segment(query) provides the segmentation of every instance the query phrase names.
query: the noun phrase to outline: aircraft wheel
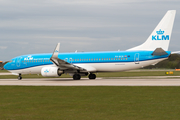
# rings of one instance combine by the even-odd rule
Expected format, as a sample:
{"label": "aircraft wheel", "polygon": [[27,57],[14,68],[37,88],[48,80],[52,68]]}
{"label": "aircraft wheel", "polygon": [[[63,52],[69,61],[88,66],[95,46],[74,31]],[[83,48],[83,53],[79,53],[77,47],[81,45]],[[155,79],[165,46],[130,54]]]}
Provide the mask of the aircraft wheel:
{"label": "aircraft wheel", "polygon": [[18,80],[21,80],[23,78],[20,76],[18,76]]}
{"label": "aircraft wheel", "polygon": [[96,75],[94,74],[89,74],[88,78],[89,76],[89,79],[96,79]]}
{"label": "aircraft wheel", "polygon": [[19,74],[18,79],[19,80],[23,79],[22,78],[21,74]]}
{"label": "aircraft wheel", "polygon": [[79,74],[74,74],[73,77],[74,80],[80,80],[81,79],[81,75]]}

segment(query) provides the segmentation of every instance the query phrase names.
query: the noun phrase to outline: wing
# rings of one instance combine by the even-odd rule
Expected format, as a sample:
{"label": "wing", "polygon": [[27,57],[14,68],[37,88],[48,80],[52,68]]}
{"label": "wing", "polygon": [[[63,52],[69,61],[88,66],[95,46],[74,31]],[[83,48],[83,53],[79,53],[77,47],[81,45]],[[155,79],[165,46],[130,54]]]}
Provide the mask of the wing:
{"label": "wing", "polygon": [[53,54],[50,59],[54,64],[62,70],[73,70],[86,71],[87,73],[87,70],[81,67],[79,67],[75,65],[69,63],[63,60],[58,58],[59,49],[60,47],[60,43],[58,43],[53,53]]}

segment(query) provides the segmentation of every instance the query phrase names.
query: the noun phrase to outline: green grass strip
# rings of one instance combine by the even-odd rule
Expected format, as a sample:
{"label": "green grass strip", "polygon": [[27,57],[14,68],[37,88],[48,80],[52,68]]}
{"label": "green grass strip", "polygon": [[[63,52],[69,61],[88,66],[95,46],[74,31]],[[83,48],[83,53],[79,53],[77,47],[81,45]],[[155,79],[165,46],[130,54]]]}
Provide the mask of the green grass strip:
{"label": "green grass strip", "polygon": [[116,87],[82,87],[49,87],[41,86],[43,87],[23,86],[0,86],[0,120],[40,120],[38,119],[46,120],[94,120],[132,120],[176,120],[180,119],[180,113],[179,115],[180,107],[180,87]]}

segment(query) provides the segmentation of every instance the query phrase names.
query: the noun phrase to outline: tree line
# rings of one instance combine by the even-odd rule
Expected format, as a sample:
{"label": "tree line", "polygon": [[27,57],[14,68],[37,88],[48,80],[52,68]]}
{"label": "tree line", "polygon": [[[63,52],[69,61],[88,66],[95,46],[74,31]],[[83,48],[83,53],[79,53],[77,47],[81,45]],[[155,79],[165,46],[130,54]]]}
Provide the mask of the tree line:
{"label": "tree line", "polygon": [[145,68],[145,69],[160,68],[175,69],[180,69],[180,54],[173,54],[169,56],[169,58],[160,62],[155,65],[151,65],[143,68]]}

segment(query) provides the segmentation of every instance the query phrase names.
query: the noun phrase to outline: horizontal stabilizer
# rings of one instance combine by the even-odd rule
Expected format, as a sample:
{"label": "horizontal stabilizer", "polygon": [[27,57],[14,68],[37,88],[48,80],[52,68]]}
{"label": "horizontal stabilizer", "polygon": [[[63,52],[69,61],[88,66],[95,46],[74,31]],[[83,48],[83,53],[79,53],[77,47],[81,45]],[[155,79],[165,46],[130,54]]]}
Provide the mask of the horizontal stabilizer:
{"label": "horizontal stabilizer", "polygon": [[180,54],[180,51],[173,51],[175,52],[171,52],[171,54]]}
{"label": "horizontal stabilizer", "polygon": [[167,55],[168,53],[161,48],[156,48],[154,52],[151,54],[154,56],[158,56]]}

